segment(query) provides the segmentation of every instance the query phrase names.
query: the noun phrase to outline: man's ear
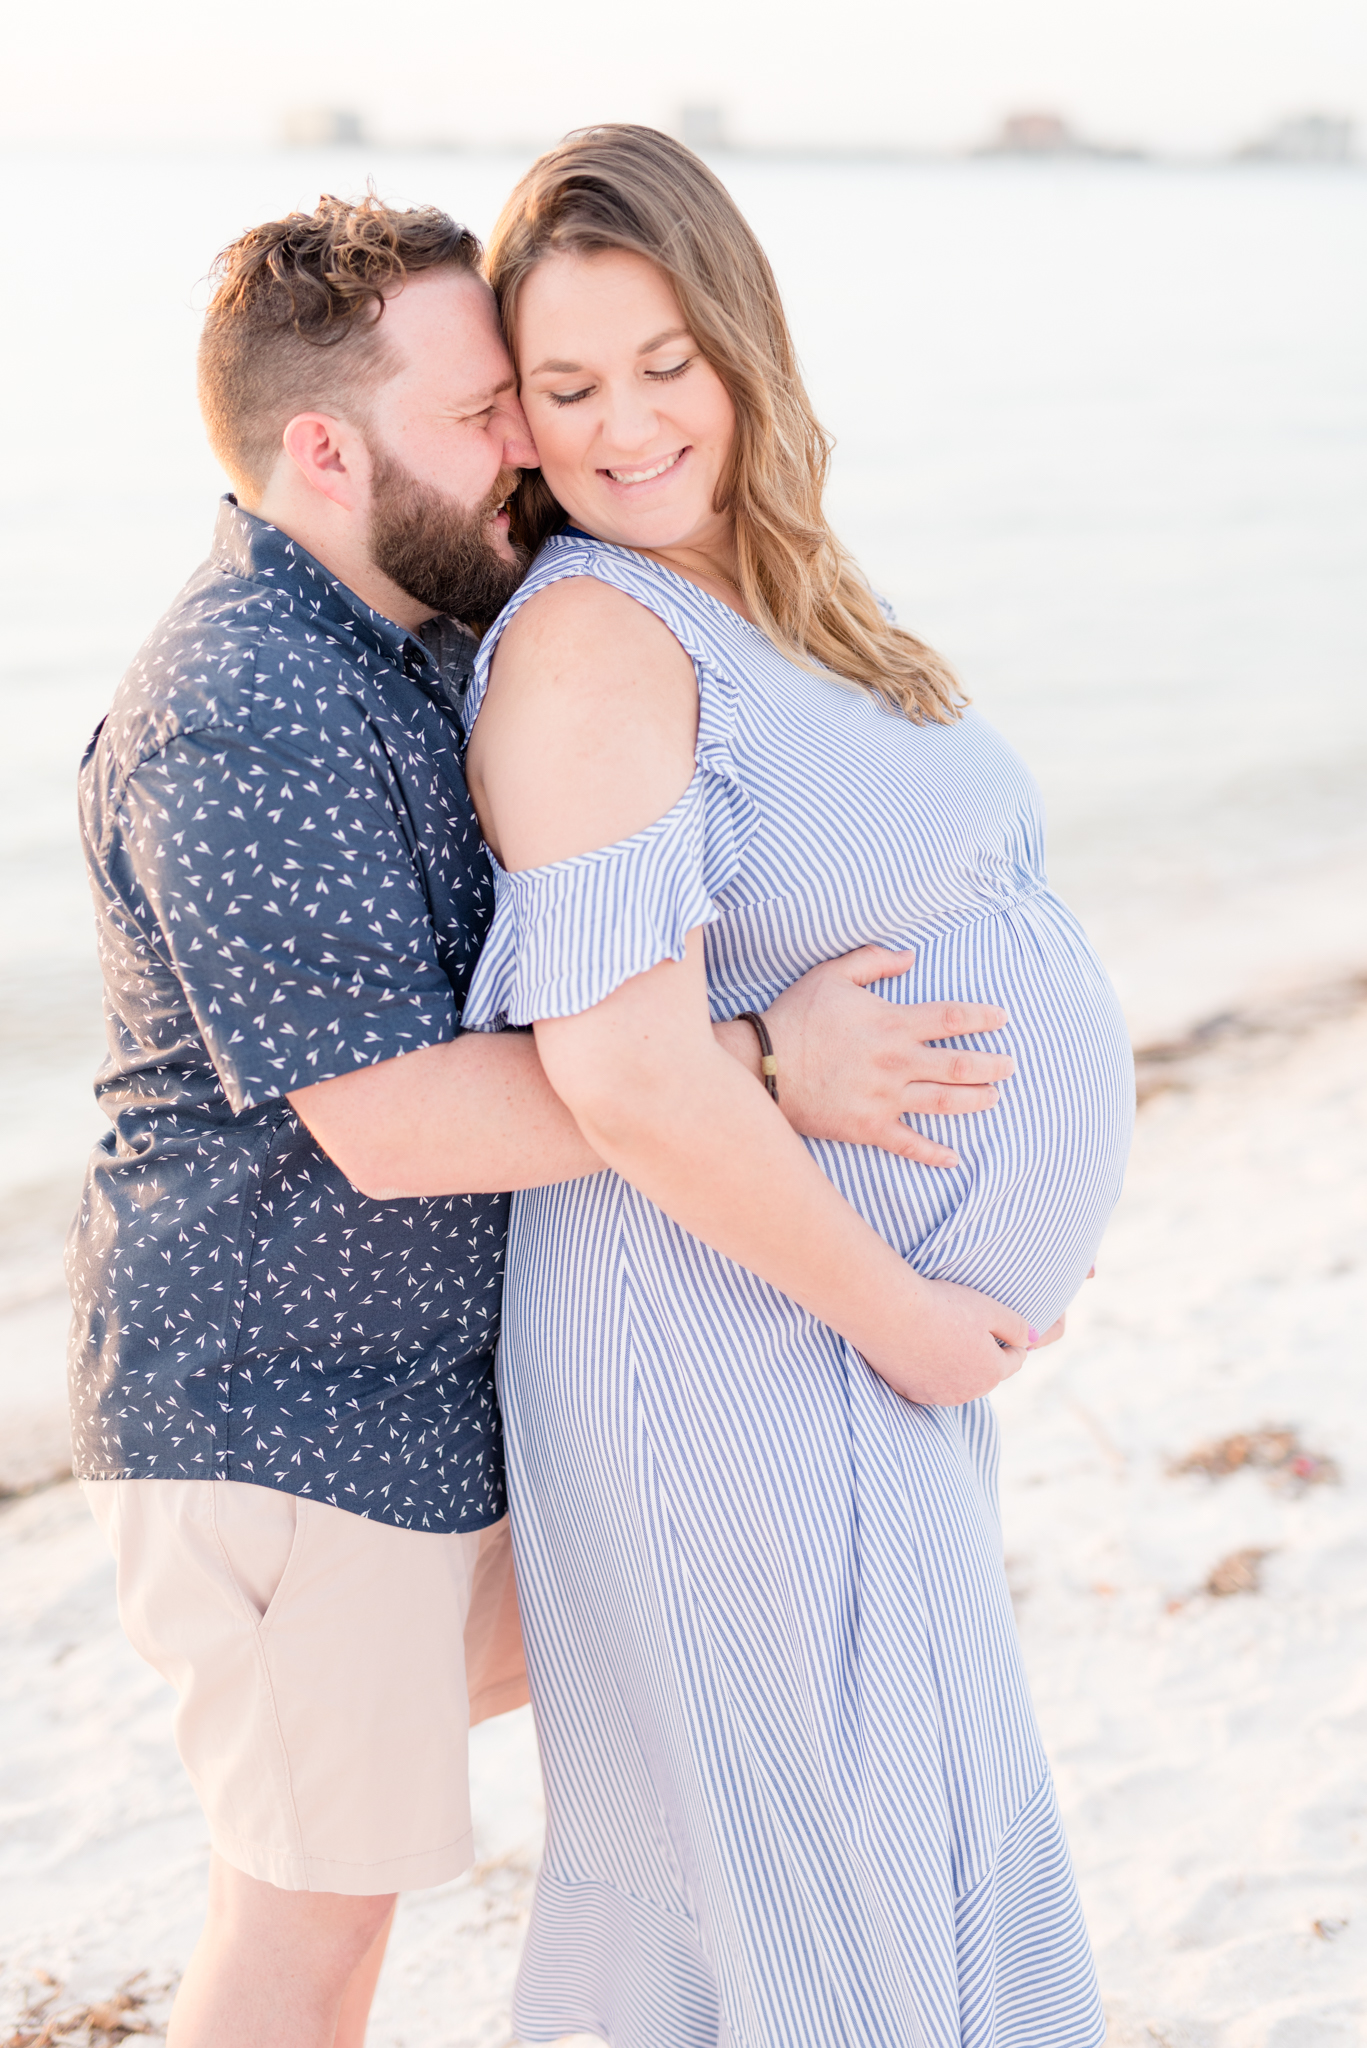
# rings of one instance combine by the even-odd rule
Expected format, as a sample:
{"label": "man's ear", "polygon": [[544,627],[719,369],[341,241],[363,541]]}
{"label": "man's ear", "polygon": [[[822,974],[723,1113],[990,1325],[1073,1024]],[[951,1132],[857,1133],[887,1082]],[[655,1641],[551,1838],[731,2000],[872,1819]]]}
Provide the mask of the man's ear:
{"label": "man's ear", "polygon": [[305,413],[291,419],[282,433],[282,450],[310,488],[348,512],[358,510],[368,490],[371,466],[369,452],[361,435],[347,423],[327,414]]}

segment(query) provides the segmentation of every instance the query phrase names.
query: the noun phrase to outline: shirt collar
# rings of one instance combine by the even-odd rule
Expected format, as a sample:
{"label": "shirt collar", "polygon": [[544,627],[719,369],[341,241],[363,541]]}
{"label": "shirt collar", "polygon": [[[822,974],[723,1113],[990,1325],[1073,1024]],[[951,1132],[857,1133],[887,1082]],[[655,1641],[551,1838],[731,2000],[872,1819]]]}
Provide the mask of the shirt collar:
{"label": "shirt collar", "polygon": [[437,663],[416,635],[382,614],[375,611],[286,533],[243,509],[229,493],[220,501],[212,558],[232,575],[274,587],[323,626],[350,636],[429,689],[439,682]]}

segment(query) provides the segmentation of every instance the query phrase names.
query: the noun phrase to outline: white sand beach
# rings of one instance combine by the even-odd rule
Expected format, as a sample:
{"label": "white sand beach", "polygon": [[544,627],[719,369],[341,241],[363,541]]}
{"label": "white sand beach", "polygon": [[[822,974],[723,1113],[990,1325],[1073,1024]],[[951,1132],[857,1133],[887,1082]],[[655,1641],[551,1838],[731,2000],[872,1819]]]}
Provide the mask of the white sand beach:
{"label": "white sand beach", "polygon": [[[1367,979],[1237,1019],[1141,1064],[1144,1103],[1126,1195],[1064,1343],[1042,1354],[1001,1394],[1005,1543],[1023,1639],[1092,1930],[1116,2048],[1346,2048],[1367,2038]],[[170,1695],[124,1644],[114,1613],[112,1570],[76,1487],[67,1480],[0,1505],[0,1814],[0,2042],[84,2042],[119,2038],[76,2018],[158,2032],[202,1911],[205,1831],[170,1744]],[[533,1733],[527,1710],[475,1732],[477,1868],[462,1882],[403,1902],[369,2037],[375,2048],[509,2048],[509,1995],[537,1857],[541,1819]],[[7,1483],[30,1483],[61,1462],[60,1305],[46,1290],[54,1239],[35,1217],[4,1316]],[[1194,1453],[1230,1474],[1172,1471]]]}

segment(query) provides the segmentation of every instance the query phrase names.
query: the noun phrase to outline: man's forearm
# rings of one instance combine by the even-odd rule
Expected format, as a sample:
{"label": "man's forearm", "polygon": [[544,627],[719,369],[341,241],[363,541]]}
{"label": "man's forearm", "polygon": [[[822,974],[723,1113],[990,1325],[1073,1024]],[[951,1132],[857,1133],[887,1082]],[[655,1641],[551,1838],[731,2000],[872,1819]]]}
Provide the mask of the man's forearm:
{"label": "man's forearm", "polygon": [[377,1198],[500,1192],[584,1177],[602,1167],[546,1078],[530,1032],[468,1033],[450,1042],[405,1055],[292,1094],[289,1102],[322,1148],[362,1193]]}
{"label": "man's forearm", "polygon": [[[450,1042],[395,1058],[291,1094],[290,1103],[320,1146],[360,1191],[376,1199],[507,1191],[580,1178],[600,1170],[603,1163],[586,1142],[569,1110],[549,1086],[530,1032],[468,1033]],[[714,1027],[719,1044],[758,1078],[758,1045],[750,1026],[725,1022]]]}

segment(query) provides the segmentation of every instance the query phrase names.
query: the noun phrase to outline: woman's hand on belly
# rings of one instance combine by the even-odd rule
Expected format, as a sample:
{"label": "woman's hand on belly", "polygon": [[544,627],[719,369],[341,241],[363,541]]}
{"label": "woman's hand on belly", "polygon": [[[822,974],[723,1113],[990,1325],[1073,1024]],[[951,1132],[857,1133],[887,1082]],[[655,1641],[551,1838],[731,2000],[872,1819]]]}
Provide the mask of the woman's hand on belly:
{"label": "woman's hand on belly", "polygon": [[1032,1348],[1063,1333],[1061,1322],[1042,1340],[1031,1329],[1026,1344],[1019,1341],[1020,1319],[1013,1311],[968,1287],[942,1280],[922,1280],[923,1292],[913,1329],[904,1340],[880,1355],[864,1352],[866,1362],[903,1398],[925,1405],[958,1405],[986,1394],[1022,1368]]}

